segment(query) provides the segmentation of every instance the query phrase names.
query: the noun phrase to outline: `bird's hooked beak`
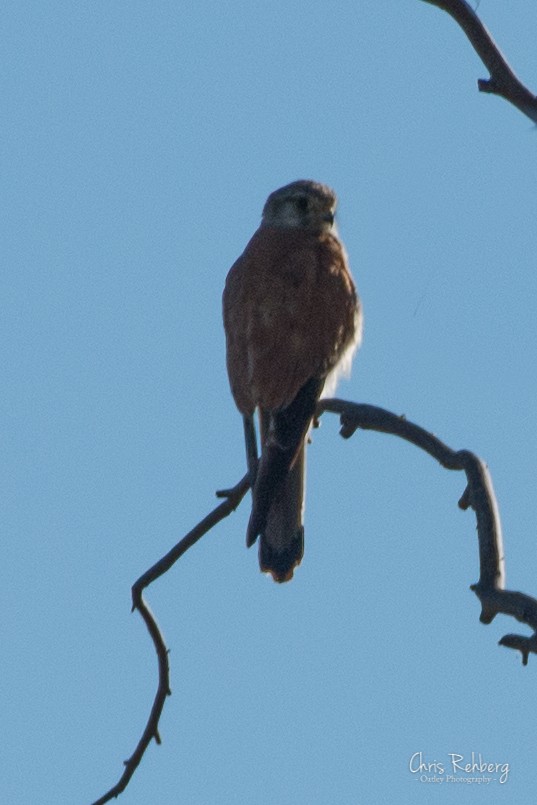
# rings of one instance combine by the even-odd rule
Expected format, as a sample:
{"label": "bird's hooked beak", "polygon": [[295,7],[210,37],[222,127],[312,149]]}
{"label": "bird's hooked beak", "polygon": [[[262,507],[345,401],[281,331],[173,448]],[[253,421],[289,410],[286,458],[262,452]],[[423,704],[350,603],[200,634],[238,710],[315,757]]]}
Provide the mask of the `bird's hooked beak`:
{"label": "bird's hooked beak", "polygon": [[331,211],[326,213],[322,215],[322,220],[327,223],[331,226],[334,224],[335,217],[333,212]]}

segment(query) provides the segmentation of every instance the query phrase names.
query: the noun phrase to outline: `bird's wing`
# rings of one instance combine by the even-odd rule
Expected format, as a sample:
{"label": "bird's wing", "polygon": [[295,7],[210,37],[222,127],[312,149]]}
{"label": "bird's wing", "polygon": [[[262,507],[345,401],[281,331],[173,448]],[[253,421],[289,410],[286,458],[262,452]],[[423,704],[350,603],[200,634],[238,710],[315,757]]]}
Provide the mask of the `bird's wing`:
{"label": "bird's wing", "polygon": [[243,413],[251,413],[257,405],[269,411],[280,410],[289,406],[302,388],[311,378],[324,379],[333,368],[355,336],[357,299],[342,246],[335,237],[328,236],[321,240],[299,230],[293,231],[262,228],[256,234],[241,257],[236,262],[228,274],[223,300],[228,370],[232,391],[238,407]]}

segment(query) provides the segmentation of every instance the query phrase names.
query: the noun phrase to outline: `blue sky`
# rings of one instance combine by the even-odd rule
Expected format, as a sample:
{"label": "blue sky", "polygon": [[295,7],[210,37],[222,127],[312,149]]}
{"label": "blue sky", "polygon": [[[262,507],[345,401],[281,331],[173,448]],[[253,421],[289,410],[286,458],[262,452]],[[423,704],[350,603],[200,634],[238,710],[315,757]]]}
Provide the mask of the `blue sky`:
{"label": "blue sky", "polygon": [[[215,505],[214,491],[238,481],[244,468],[241,422],[227,387],[220,305],[226,272],[255,230],[268,192],[299,177],[332,184],[340,197],[339,224],[366,313],[364,339],[350,382],[341,385],[338,395],[403,413],[456,448],[470,448],[489,462],[503,521],[508,587],[537,595],[536,412],[537,317],[536,132],[530,121],[499,98],[478,94],[475,80],[488,74],[451,18],[421,1],[364,3],[207,2],[42,3],[7,0],[2,11],[1,263],[2,460],[0,521],[3,533],[0,800],[11,805],[89,803],[115,783],[144,726],[157,683],[154,651],[139,616],[130,614],[130,585]],[[120,802],[137,804],[361,805],[365,803],[492,803],[534,801],[537,788],[537,666],[496,645],[503,634],[526,629],[502,616],[485,628],[469,586],[479,577],[474,515],[456,509],[465,481],[396,438],[366,432],[344,443],[335,418],[325,417],[309,451],[305,558],[292,583],[277,586],[258,572],[256,552],[244,546],[249,501],[194,548],[146,593],[170,649],[172,690],[161,721],[162,746],[152,744]],[[522,80],[537,91],[537,7],[532,0],[481,0],[479,12]],[[510,764],[508,781],[485,786],[421,782],[408,763],[420,751],[425,762],[449,765],[450,753]]]}

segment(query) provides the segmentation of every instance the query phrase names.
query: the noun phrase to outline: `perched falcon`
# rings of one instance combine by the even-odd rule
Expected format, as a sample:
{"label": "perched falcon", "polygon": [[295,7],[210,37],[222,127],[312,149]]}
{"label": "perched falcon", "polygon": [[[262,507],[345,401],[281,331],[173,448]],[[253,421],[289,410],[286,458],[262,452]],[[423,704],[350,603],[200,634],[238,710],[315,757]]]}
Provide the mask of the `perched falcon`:
{"label": "perched falcon", "polygon": [[263,210],[261,225],[228,273],[223,298],[223,312],[227,350],[227,366],[232,393],[239,411],[246,417],[252,417],[256,408],[259,412],[261,455],[255,473],[252,510],[247,533],[247,545],[251,546],[260,535],[259,554],[260,568],[279,582],[290,580],[303,555],[303,517],[305,444],[317,403],[325,385],[333,391],[335,376],[348,368],[361,336],[361,313],[359,299],[348,267],[346,254],[333,223],[337,198],[331,189],[314,181],[300,180],[278,189],[269,196]]}

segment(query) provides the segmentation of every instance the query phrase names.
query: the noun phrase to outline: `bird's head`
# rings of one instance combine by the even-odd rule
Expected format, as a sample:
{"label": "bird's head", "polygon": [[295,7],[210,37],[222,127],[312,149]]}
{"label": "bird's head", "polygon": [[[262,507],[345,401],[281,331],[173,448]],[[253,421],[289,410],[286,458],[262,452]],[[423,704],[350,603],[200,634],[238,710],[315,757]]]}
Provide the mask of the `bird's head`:
{"label": "bird's head", "polygon": [[262,226],[268,226],[284,228],[298,228],[317,233],[334,231],[334,220],[337,201],[335,193],[328,186],[309,180],[298,180],[279,189],[270,194],[263,209]]}

